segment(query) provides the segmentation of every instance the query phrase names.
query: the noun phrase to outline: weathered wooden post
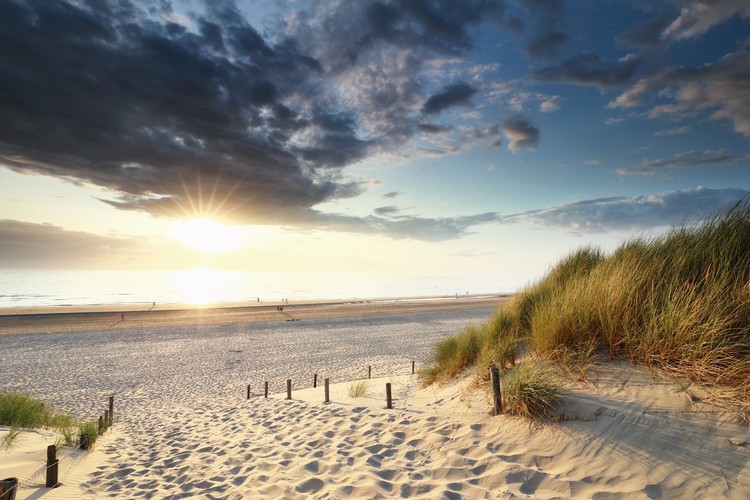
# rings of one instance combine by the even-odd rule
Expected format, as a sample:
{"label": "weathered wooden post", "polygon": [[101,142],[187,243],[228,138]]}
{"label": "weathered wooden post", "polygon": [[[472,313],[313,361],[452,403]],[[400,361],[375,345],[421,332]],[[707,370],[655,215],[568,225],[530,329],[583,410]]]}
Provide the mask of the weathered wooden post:
{"label": "weathered wooden post", "polygon": [[372,378],[371,377],[371,366],[368,365],[368,379]]}
{"label": "weathered wooden post", "polygon": [[56,445],[49,445],[47,448],[47,458],[46,477],[45,486],[48,488],[53,488],[58,486],[61,484],[58,481],[58,467],[59,461],[56,457]]}
{"label": "weathered wooden post", "polygon": [[292,398],[291,394],[292,388],[292,381],[291,379],[287,379],[287,400],[291,400]]}
{"label": "weathered wooden post", "polygon": [[327,403],[331,402],[330,401],[329,392],[329,378],[325,378],[324,380],[325,394],[325,398],[324,402]]}
{"label": "weathered wooden post", "polygon": [[386,383],[386,391],[387,409],[392,409],[392,400],[391,387],[391,383]]}
{"label": "weathered wooden post", "polygon": [[496,367],[492,367],[490,370],[491,382],[493,397],[493,410],[495,415],[498,415],[502,413],[502,403],[500,387],[500,380],[499,369]]}
{"label": "weathered wooden post", "polygon": [[314,376],[313,384],[313,388],[316,388],[317,386],[317,373],[315,373]]}
{"label": "weathered wooden post", "polygon": [[412,364],[412,372],[411,372],[413,376],[415,373],[415,362],[413,359]]}
{"label": "weathered wooden post", "polygon": [[264,397],[267,398],[268,398],[269,389],[269,385],[268,381],[265,381],[265,386]]}
{"label": "weathered wooden post", "polygon": [[98,418],[98,431],[99,435],[102,435],[104,431],[104,426],[103,417],[100,415]]}
{"label": "weathered wooden post", "polygon": [[249,383],[247,386],[247,399],[250,399],[251,391],[251,386]]}
{"label": "weathered wooden post", "polygon": [[114,396],[110,396],[109,399],[109,418],[110,416],[109,426],[112,426],[114,422]]}

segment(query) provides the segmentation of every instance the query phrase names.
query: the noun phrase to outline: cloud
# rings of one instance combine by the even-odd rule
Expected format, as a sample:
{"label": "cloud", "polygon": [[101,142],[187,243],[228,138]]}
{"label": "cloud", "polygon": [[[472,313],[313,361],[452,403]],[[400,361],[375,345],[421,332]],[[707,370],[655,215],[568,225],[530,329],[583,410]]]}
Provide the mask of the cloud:
{"label": "cloud", "polygon": [[540,133],[539,129],[520,117],[517,117],[506,120],[504,124],[503,131],[508,140],[508,149],[514,153],[518,153],[521,149],[534,148],[539,145],[540,137]]}
{"label": "cloud", "polygon": [[27,266],[32,267],[48,265],[84,265],[88,267],[126,261],[143,254],[142,242],[132,238],[101,236],[83,232],[69,231],[58,226],[0,219],[0,245],[3,249],[3,264],[15,267]]}
{"label": "cloud", "polygon": [[613,126],[620,125],[626,121],[624,118],[609,118],[605,120],[605,124],[608,125]]}
{"label": "cloud", "polygon": [[731,156],[726,149],[714,150],[698,151],[692,150],[677,154],[673,157],[668,159],[660,159],[644,161],[640,166],[632,168],[621,168],[616,170],[617,174],[623,176],[643,175],[646,176],[666,176],[668,172],[679,169],[695,168],[705,166],[712,166],[724,164],[750,164],[750,154],[739,156]]}
{"label": "cloud", "polygon": [[714,26],[724,22],[736,14],[745,19],[750,17],[750,4],[745,0],[706,0],[691,2],[681,9],[679,17],[666,27],[660,37],[668,39],[682,40],[702,35]]}
{"label": "cloud", "polygon": [[545,59],[553,56],[565,45],[571,41],[571,37],[560,28],[565,21],[565,8],[562,0],[521,0],[520,5],[523,12],[523,21],[518,17],[510,17],[506,19],[505,25],[510,31],[520,33],[524,41],[524,49],[527,55],[533,59]]}
{"label": "cloud", "polygon": [[616,41],[627,46],[642,49],[650,49],[658,47],[663,44],[661,37],[663,31],[670,23],[669,19],[664,15],[660,15],[640,22],[628,28],[616,37]]}
{"label": "cloud", "polygon": [[703,186],[692,190],[674,191],[659,194],[629,197],[611,197],[585,200],[504,216],[501,222],[509,223],[526,222],[547,228],[559,229],[573,233],[593,233],[609,231],[619,231],[646,230],[694,221],[702,217],[737,203],[745,197],[750,195],[750,191],[739,189],[710,189]]}
{"label": "cloud", "polygon": [[561,96],[550,96],[550,97],[542,101],[539,106],[539,110],[543,112],[552,112],[558,110],[560,107],[560,102]]}
{"label": "cloud", "polygon": [[416,239],[424,241],[436,242],[456,239],[471,234],[471,228],[478,225],[495,222],[501,218],[497,212],[489,212],[467,216],[436,218],[402,215],[397,207],[382,207],[379,214],[363,217],[354,217],[338,214],[323,214],[326,221],[325,229],[363,234],[386,234],[393,239]]}
{"label": "cloud", "polygon": [[586,165],[595,166],[600,165],[604,162],[600,159],[592,159],[584,161],[584,164]]}
{"label": "cloud", "polygon": [[692,131],[692,127],[689,125],[679,127],[661,130],[654,133],[654,136],[658,137],[665,136],[681,135],[686,134]]}
{"label": "cloud", "polygon": [[667,100],[666,104],[661,103],[651,108],[647,115],[652,118],[707,112],[712,120],[729,120],[737,133],[750,137],[750,114],[746,113],[750,106],[750,95],[747,91],[747,82],[750,77],[750,52],[740,51],[726,55],[717,61],[694,68],[679,66],[668,67],[640,80],[608,104],[608,108],[634,108],[641,105],[646,98],[656,96]]}
{"label": "cloud", "polygon": [[423,112],[429,114],[437,114],[450,107],[457,106],[471,106],[471,98],[478,90],[464,82],[458,82],[443,88],[440,92],[429,97],[423,107]]}
{"label": "cloud", "polygon": [[390,191],[392,192],[385,193],[381,195],[382,198],[387,199],[393,199],[401,195],[402,193],[398,191]]}
{"label": "cloud", "polygon": [[613,63],[605,60],[599,55],[592,53],[585,53],[563,60],[558,65],[539,69],[533,72],[533,77],[542,81],[561,81],[580,85],[593,86],[605,89],[621,86],[631,82],[640,66],[640,60],[637,56],[631,55],[624,57]]}
{"label": "cloud", "polygon": [[[233,223],[274,224],[311,228],[332,226],[316,205],[361,194],[366,186],[346,175],[346,167],[376,155],[392,154],[434,141],[445,149],[434,149],[446,155],[475,145],[470,125],[459,129],[428,120],[421,107],[434,114],[453,105],[467,105],[476,88],[459,82],[430,97],[425,94],[422,76],[432,62],[454,58],[476,48],[470,31],[485,22],[501,23],[504,9],[501,1],[436,2],[424,0],[403,3],[330,1],[313,3],[262,34],[243,17],[233,2],[206,2],[201,11],[176,13],[169,2],[69,2],[62,0],[35,1],[0,2],[0,79],[4,90],[0,94],[0,163],[22,173],[36,173],[104,187],[112,194],[103,201],[123,210],[138,210],[165,217],[212,217]],[[452,80],[432,80],[440,87]],[[481,125],[474,134],[482,134],[487,126]]]}

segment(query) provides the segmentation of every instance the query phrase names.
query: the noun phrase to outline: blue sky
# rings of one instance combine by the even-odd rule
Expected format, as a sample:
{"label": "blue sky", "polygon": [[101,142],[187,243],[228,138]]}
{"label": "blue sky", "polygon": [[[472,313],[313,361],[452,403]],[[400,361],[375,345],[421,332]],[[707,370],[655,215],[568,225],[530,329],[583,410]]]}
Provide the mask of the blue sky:
{"label": "blue sky", "polygon": [[554,261],[578,246],[592,244],[607,249],[634,235],[651,234],[739,201],[750,189],[750,4],[742,0],[600,1],[527,0],[467,1],[94,2],[0,0],[0,110],[0,235],[3,267],[189,268],[196,265],[239,270],[328,270],[483,275],[507,290],[540,276]]}

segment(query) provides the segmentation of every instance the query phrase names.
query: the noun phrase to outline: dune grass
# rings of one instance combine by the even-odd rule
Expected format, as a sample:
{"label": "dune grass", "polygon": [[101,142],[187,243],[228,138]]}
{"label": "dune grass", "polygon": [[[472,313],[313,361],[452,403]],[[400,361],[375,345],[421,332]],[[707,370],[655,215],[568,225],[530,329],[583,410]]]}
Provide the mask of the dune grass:
{"label": "dune grass", "polygon": [[[3,439],[2,446],[6,449],[10,448],[13,442],[18,436],[22,428],[41,428],[52,429],[60,433],[60,444],[71,446],[75,445],[73,437],[76,430],[81,434],[90,435],[89,441],[93,446],[98,436],[98,422],[88,423],[80,423],[73,417],[67,414],[53,411],[46,403],[27,394],[15,392],[0,392],[0,425],[8,425],[10,429]],[[94,428],[96,436],[91,435]]]}
{"label": "dune grass", "polygon": [[361,381],[356,381],[351,384],[348,391],[351,398],[357,398],[365,396],[367,391],[368,385],[368,380],[359,380]]}
{"label": "dune grass", "polygon": [[[425,383],[444,380],[473,364],[483,373],[491,363],[506,369],[521,346],[536,357],[562,360],[582,380],[599,350],[613,358],[623,357],[705,385],[723,388],[746,419],[750,419],[750,205],[744,200],[733,207],[694,224],[674,228],[663,236],[636,238],[626,242],[608,256],[593,247],[582,248],[561,261],[542,279],[518,293],[484,325],[468,328],[456,337],[445,339],[436,347],[432,364],[422,371]],[[509,344],[515,345],[513,355],[498,363],[493,353],[500,353]]]}

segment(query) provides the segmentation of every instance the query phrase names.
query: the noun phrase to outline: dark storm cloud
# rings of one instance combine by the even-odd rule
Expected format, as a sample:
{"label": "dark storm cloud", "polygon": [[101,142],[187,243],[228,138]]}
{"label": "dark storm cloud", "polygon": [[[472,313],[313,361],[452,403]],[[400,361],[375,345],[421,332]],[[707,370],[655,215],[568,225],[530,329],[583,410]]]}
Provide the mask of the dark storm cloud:
{"label": "dark storm cloud", "polygon": [[590,233],[610,231],[650,230],[654,228],[689,223],[737,203],[750,194],[750,192],[742,189],[710,189],[703,186],[692,190],[667,192],[662,194],[630,197],[613,197],[585,200],[504,216],[500,222],[510,223],[522,221],[549,228],[555,228],[574,233]]}
{"label": "dark storm cloud", "polygon": [[607,88],[616,87],[631,83],[640,65],[640,59],[635,56],[627,56],[613,63],[605,60],[595,53],[585,53],[562,61],[556,66],[552,66],[536,70],[533,74],[534,78],[544,81],[556,81]]}
{"label": "dark storm cloud", "polygon": [[471,106],[470,98],[478,91],[474,87],[464,82],[458,82],[447,86],[437,93],[428,98],[423,107],[423,112],[429,114],[434,114],[439,113],[448,108],[456,106]]}
{"label": "dark storm cloud", "polygon": [[[502,22],[504,9],[501,1],[416,0],[408,2],[316,2],[284,23],[283,31],[264,36],[246,21],[232,1],[206,2],[203,12],[176,13],[169,2],[140,3],[121,1],[84,0],[80,2],[0,0],[0,110],[0,163],[23,173],[34,172],[107,188],[113,194],[104,201],[119,208],[172,217],[212,216],[236,223],[282,224],[301,227],[341,227],[313,208],[322,202],[359,195],[365,186],[346,177],[344,168],[374,154],[399,148],[416,136],[453,134],[453,127],[429,121],[419,109],[435,114],[448,107],[468,104],[476,88],[460,82],[431,97],[425,95],[420,78],[424,62],[462,54],[475,47],[469,30],[484,22]],[[363,223],[366,232],[403,233],[393,225]],[[447,231],[442,224],[426,223],[443,234],[463,234],[461,230]],[[405,56],[387,67],[394,50]],[[418,239],[429,230],[414,232]]]}
{"label": "dark storm cloud", "polygon": [[[308,100],[315,97],[314,87],[306,81],[320,70],[314,60],[284,44],[270,48],[241,17],[233,17],[232,10],[222,11],[223,27],[206,18],[198,19],[198,32],[178,30],[138,11],[115,12],[99,1],[75,5],[60,1],[19,3],[0,1],[0,28],[5,40],[0,46],[0,77],[6,90],[0,96],[3,119],[0,123],[0,159],[12,168],[91,182],[114,190],[121,195],[111,203],[115,206],[177,216],[194,215],[201,207],[210,213],[222,201],[238,220],[264,222],[281,210],[288,213],[295,207],[305,208],[328,199],[356,194],[359,187],[336,177],[335,168],[363,158],[369,145],[355,136],[352,123],[337,115],[318,113],[300,117],[283,102],[303,93]],[[306,141],[289,144],[290,133],[306,127]]]}

